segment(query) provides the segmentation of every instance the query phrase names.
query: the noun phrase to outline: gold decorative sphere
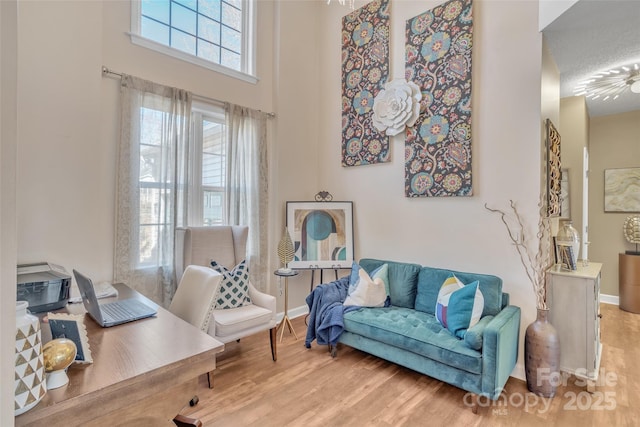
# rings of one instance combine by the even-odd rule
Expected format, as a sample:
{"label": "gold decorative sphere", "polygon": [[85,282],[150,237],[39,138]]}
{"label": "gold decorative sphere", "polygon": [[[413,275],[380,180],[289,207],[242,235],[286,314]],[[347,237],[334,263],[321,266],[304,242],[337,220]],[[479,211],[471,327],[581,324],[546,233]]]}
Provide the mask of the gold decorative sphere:
{"label": "gold decorative sphere", "polygon": [[51,372],[64,369],[70,365],[75,359],[77,351],[76,345],[72,340],[65,338],[59,338],[50,341],[43,346],[43,356],[45,368],[45,372]]}

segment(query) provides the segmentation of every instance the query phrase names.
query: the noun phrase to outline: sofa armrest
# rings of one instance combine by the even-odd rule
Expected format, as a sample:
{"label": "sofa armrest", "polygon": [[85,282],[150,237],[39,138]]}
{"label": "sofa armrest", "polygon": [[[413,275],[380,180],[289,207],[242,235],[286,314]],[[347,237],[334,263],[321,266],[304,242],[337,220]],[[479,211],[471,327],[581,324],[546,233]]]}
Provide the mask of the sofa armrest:
{"label": "sofa armrest", "polygon": [[253,304],[262,307],[271,311],[274,319],[276,315],[276,297],[269,294],[264,293],[258,290],[249,282],[249,295]]}
{"label": "sofa armrest", "polygon": [[516,364],[518,355],[521,309],[516,306],[507,306],[493,318],[484,331],[482,355],[483,360],[482,381],[482,393],[494,400],[498,398]]}

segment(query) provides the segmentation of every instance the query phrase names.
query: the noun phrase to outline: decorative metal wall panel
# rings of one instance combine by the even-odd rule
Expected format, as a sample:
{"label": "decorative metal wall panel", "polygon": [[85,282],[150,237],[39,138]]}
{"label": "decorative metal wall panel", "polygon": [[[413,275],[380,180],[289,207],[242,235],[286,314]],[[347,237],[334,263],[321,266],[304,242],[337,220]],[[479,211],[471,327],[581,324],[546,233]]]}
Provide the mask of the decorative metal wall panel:
{"label": "decorative metal wall panel", "polygon": [[342,22],[342,166],[353,166],[389,162],[389,138],[375,129],[372,124],[372,110],[374,99],[387,81],[389,74],[389,0],[375,0],[345,16]]}
{"label": "decorative metal wall panel", "polygon": [[405,196],[410,197],[453,196],[472,196],[471,154],[471,138],[472,40],[473,28],[471,0],[452,0],[407,21],[406,27],[405,78],[419,85],[423,94],[420,116],[414,127],[408,129],[405,145]]}

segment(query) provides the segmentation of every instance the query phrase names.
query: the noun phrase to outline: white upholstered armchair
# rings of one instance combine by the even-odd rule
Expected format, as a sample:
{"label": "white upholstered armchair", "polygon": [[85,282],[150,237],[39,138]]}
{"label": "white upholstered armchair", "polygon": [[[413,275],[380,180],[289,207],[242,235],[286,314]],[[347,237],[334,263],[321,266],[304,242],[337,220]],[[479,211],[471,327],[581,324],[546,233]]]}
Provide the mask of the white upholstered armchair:
{"label": "white upholstered armchair", "polygon": [[[177,228],[176,233],[176,275],[178,283],[185,268],[190,265],[210,266],[212,260],[232,271],[246,256],[246,245],[248,233],[248,226],[210,226],[208,227],[195,227]],[[214,309],[208,328],[208,334],[225,343],[233,341],[263,331],[269,331],[271,350],[273,360],[277,361],[276,334],[276,298],[271,295],[261,292],[249,283],[249,295],[252,303],[238,308],[220,309]]]}

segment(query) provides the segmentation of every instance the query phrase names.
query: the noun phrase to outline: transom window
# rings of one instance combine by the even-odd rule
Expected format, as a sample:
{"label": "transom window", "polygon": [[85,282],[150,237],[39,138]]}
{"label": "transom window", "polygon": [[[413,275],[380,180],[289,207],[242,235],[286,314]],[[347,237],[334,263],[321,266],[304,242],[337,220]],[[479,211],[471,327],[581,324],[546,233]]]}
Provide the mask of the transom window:
{"label": "transom window", "polygon": [[224,73],[234,75],[249,81],[255,80],[254,73],[253,31],[254,25],[253,12],[255,0],[142,0],[132,2],[132,41],[136,43]]}

